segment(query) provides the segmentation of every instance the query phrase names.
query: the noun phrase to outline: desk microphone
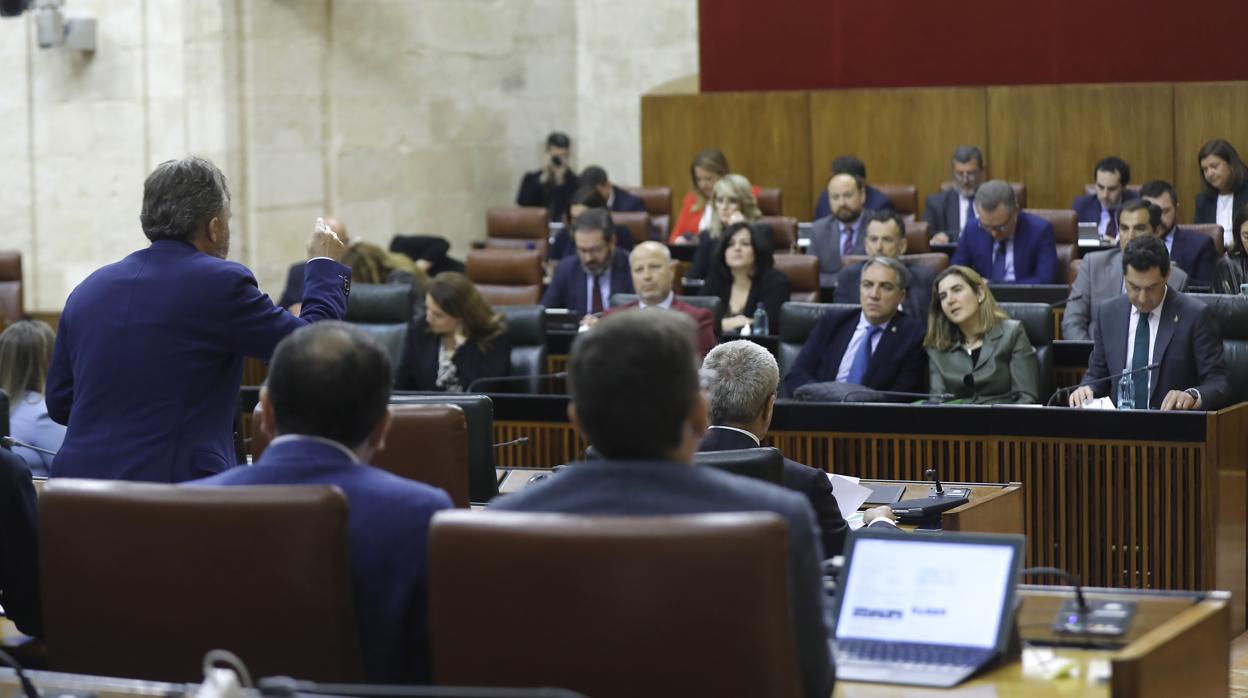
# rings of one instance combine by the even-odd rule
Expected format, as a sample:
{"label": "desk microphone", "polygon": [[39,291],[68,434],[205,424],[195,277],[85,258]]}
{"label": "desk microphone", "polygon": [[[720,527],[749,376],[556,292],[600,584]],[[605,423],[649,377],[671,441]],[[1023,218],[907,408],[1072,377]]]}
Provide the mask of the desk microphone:
{"label": "desk microphone", "polygon": [[1090,386],[1102,381],[1110,381],[1120,378],[1125,375],[1152,370],[1160,367],[1161,362],[1157,362],[1141,367],[1124,371],[1101,378],[1095,379],[1087,383],[1083,383],[1060,388],[1052,394],[1045,404],[1047,406],[1052,406],[1053,401],[1061,394],[1078,388],[1086,385]]}
{"label": "desk microphone", "polygon": [[1051,309],[1063,308],[1070,303],[1080,300],[1086,297],[1086,294],[1079,294],[1065,299],[1048,304]]}
{"label": "desk microphone", "polygon": [[840,402],[846,403],[855,402],[854,396],[863,396],[867,398],[862,402],[877,402],[874,396],[888,397],[911,398],[934,402],[936,404],[953,399],[954,395],[950,393],[923,393],[899,391],[876,390],[867,388],[850,391],[840,398]]}
{"label": "desk microphone", "polygon": [[1088,603],[1084,595],[1078,577],[1059,568],[1042,566],[1038,567],[1023,568],[1019,573],[1024,576],[1048,574],[1060,577],[1070,583],[1074,591],[1074,599],[1064,602],[1057,615],[1053,628],[1054,632],[1072,634],[1091,634],[1103,636],[1120,636],[1124,634],[1132,619],[1135,608],[1135,602],[1116,601]]}
{"label": "desk microphone", "polygon": [[15,446],[29,449],[41,453],[52,456],[56,456],[57,452],[44,449],[18,440],[10,436],[0,437],[0,445],[11,450]]}
{"label": "desk microphone", "polygon": [[526,445],[530,443],[530,437],[524,436],[515,439],[499,443],[493,444],[493,448],[501,448],[519,445]]}
{"label": "desk microphone", "polygon": [[479,385],[494,383],[502,384],[547,379],[562,379],[567,377],[567,371],[553,373],[518,376],[508,376],[486,377],[479,378],[471,382],[465,389],[465,393],[477,392],[476,389]]}

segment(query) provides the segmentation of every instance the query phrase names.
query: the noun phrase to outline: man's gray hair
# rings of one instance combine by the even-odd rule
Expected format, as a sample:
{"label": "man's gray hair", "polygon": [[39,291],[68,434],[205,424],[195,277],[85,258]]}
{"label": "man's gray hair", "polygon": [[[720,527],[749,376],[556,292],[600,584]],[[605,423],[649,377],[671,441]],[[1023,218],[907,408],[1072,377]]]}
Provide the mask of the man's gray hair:
{"label": "man's gray hair", "polygon": [[975,193],[974,201],[976,208],[986,211],[993,211],[1003,204],[1010,212],[1017,208],[1014,189],[1004,180],[994,179],[982,184]]}
{"label": "man's gray hair", "polygon": [[908,290],[909,280],[909,272],[905,265],[898,259],[881,255],[869,257],[863,264],[860,274],[865,275],[866,270],[873,265],[877,265],[884,266],[893,270],[896,276],[898,286],[904,291]]}
{"label": "man's gray hair", "polygon": [[703,362],[703,369],[713,373],[706,387],[709,397],[711,423],[717,425],[748,423],[758,416],[765,406],[768,398],[776,394],[779,382],[779,370],[775,358],[764,347],[747,340],[737,340],[717,345],[711,350]]}

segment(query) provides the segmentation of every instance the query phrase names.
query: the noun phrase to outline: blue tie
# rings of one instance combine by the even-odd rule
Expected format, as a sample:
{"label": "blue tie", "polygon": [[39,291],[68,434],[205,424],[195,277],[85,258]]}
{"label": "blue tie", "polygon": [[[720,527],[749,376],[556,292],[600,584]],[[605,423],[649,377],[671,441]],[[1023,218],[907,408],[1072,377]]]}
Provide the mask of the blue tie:
{"label": "blue tie", "polygon": [[973,196],[972,197],[968,197],[966,209],[966,217],[965,215],[966,226],[968,226],[976,219]]}
{"label": "blue tie", "polygon": [[996,246],[996,250],[992,260],[992,269],[990,281],[997,282],[1001,282],[1005,280],[1006,272],[1006,248],[1007,240],[999,240]]}
{"label": "blue tie", "polygon": [[[1141,369],[1148,365],[1150,340],[1149,315],[1140,313],[1137,323],[1131,369],[1136,370]],[[1135,408],[1143,410],[1149,409],[1149,372],[1141,371],[1132,375],[1135,392]]]}
{"label": "blue tie", "polygon": [[872,350],[872,338],[883,329],[879,327],[868,323],[865,336],[856,353],[847,376],[847,382],[861,385],[867,372]]}

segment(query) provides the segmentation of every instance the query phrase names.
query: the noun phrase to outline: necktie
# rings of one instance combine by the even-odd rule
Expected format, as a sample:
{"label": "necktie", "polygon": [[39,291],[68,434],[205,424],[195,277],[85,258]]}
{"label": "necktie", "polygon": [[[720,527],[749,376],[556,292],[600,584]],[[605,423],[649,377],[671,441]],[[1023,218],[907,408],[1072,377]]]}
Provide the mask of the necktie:
{"label": "necktie", "polygon": [[[1149,322],[1149,315],[1139,314],[1134,342],[1134,346],[1131,369],[1135,370],[1144,368],[1149,362],[1150,331]],[[1135,391],[1135,409],[1149,409],[1149,372],[1142,371],[1133,375],[1133,379]]]}
{"label": "necktie", "polygon": [[847,256],[852,254],[854,241],[853,236],[854,230],[850,226],[842,225],[842,256]]}
{"label": "necktie", "polygon": [[968,198],[966,208],[966,214],[965,216],[966,226],[969,226],[971,222],[976,220],[973,196]]}
{"label": "necktie", "polygon": [[992,270],[990,280],[994,282],[1000,282],[1005,281],[1006,269],[1006,248],[1007,240],[998,240],[992,260]]}
{"label": "necktie", "polygon": [[603,306],[601,296],[600,276],[594,276],[592,282],[592,286],[590,304],[590,313],[599,313],[603,311]]}
{"label": "necktie", "polygon": [[847,377],[847,383],[861,384],[867,371],[872,351],[872,341],[874,336],[880,332],[881,328],[874,325],[868,324],[864,338],[855,355]]}
{"label": "necktie", "polygon": [[1116,238],[1118,231],[1118,226],[1116,220],[1116,211],[1110,211],[1105,230],[1105,236],[1109,238]]}

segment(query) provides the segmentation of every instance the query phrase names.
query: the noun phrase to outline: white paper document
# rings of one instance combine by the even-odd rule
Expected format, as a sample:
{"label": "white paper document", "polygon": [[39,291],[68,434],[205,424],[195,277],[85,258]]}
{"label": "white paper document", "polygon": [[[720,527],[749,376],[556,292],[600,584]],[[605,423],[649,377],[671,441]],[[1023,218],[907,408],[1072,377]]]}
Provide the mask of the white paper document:
{"label": "white paper document", "polygon": [[851,477],[829,473],[828,477],[832,485],[834,495],[842,515],[847,520],[856,512],[872,493],[871,489],[859,484],[859,479]]}

